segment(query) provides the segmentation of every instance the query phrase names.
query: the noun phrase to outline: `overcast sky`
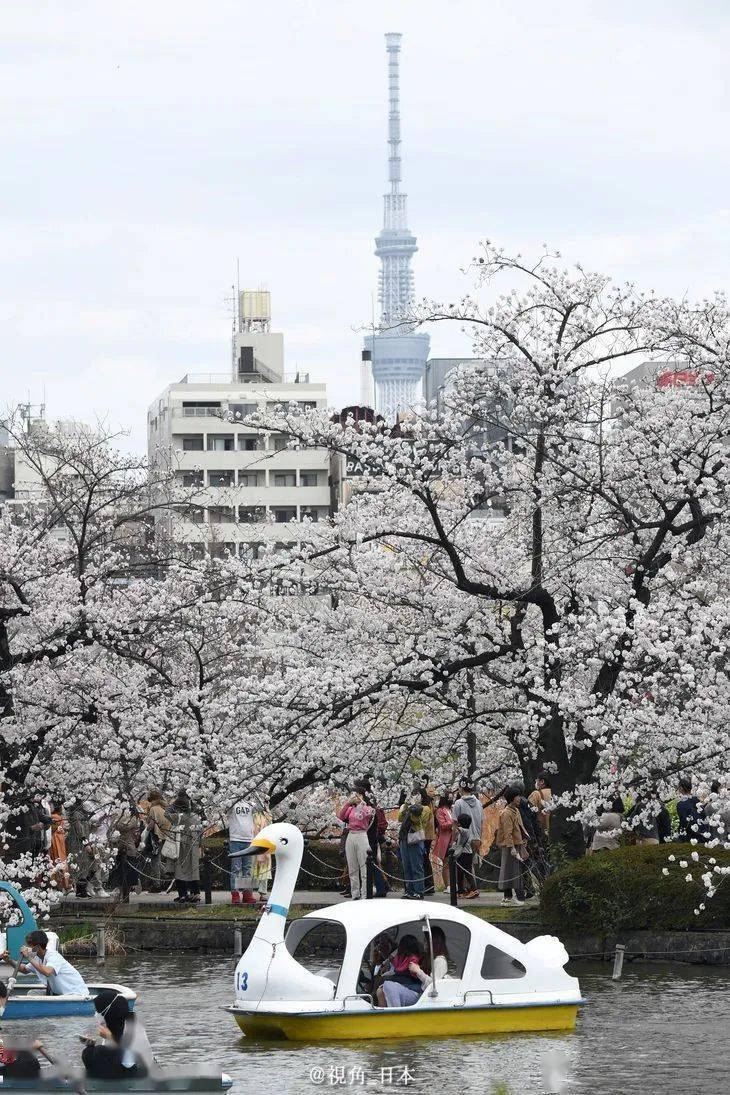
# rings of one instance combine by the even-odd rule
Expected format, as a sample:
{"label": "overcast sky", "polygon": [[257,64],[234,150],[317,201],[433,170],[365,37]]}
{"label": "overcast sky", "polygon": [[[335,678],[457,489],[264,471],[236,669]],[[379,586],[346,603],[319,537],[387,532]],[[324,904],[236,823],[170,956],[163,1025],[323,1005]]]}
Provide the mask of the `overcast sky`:
{"label": "overcast sky", "polygon": [[[467,288],[461,270],[485,236],[521,251],[548,242],[570,259],[671,293],[695,295],[730,286],[729,110],[730,5],[724,0],[554,0],[366,0],[258,0],[4,0],[0,10],[2,194],[0,209],[0,315],[3,327],[0,406],[46,397],[49,417],[102,418],[131,432],[127,445],[144,449],[146,407],[165,386],[189,371],[226,371],[230,361],[230,290],[239,258],[241,286],[271,289],[275,329],[284,331],[288,370],[300,366],[327,383],[332,405],[357,398],[360,325],[368,323],[377,275],[372,239],[379,230],[386,176],[386,30],[404,33],[401,65],[404,171],[411,226],[421,248],[414,261],[417,294],[449,299]],[[447,355],[465,350],[457,331],[433,331],[432,352]]]}

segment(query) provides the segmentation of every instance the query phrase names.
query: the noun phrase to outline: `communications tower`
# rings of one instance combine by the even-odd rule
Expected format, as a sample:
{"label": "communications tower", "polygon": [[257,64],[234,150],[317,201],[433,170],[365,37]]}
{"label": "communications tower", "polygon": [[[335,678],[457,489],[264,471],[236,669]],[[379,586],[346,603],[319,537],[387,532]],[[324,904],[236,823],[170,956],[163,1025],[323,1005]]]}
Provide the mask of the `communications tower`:
{"label": "communications tower", "polygon": [[375,253],[381,263],[379,287],[380,321],[376,331],[365,339],[365,348],[371,352],[376,408],[386,419],[394,419],[399,413],[408,412],[421,402],[422,380],[429,349],[429,335],[415,332],[407,317],[414,293],[413,275],[410,264],[412,255],[417,251],[417,242],[407,226],[407,195],[401,192],[401,151],[399,85],[399,58],[402,34],[389,32],[385,35],[388,63],[388,87],[389,103],[388,134],[389,192],[384,195],[384,212],[383,227],[376,239]]}

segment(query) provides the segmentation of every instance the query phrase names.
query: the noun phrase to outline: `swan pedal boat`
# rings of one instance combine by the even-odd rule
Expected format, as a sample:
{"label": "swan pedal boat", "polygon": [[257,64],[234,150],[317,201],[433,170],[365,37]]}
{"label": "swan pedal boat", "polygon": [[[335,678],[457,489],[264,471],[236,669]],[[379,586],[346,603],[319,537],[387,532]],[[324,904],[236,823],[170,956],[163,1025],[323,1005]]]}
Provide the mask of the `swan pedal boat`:
{"label": "swan pedal boat", "polygon": [[[583,1001],[578,980],[563,970],[569,957],[562,943],[553,936],[540,936],[525,944],[489,923],[458,908],[436,902],[395,899],[356,900],[324,908],[292,922],[285,934],[286,921],[301,863],[304,842],[301,832],[293,825],[278,823],[263,828],[243,854],[270,852],[276,857],[276,871],[270,898],[249,945],[235,969],[235,1002],[228,1009],[245,1035],[263,1038],[281,1037],[296,1041],[449,1036],[531,1031],[562,1031],[574,1029],[577,1012]],[[435,927],[443,930],[449,956],[448,976],[430,980],[416,1002],[406,1007],[376,1007],[368,971],[373,959],[373,943],[384,932],[396,944],[405,935],[415,935],[428,955]],[[338,954],[337,968],[322,970],[316,956],[322,952]]]}

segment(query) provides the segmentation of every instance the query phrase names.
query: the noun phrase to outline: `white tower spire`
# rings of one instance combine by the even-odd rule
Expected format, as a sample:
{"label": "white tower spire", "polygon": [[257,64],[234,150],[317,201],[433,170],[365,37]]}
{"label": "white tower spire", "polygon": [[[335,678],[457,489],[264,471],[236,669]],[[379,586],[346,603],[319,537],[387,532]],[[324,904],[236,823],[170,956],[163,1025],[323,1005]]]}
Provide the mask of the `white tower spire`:
{"label": "white tower spire", "polygon": [[375,252],[381,263],[379,282],[380,333],[365,339],[366,348],[372,351],[377,410],[386,417],[395,417],[399,412],[408,411],[421,402],[421,383],[428,352],[429,340],[426,334],[413,334],[413,325],[404,320],[414,296],[413,276],[410,265],[411,257],[418,250],[416,239],[407,227],[407,195],[400,190],[402,176],[400,102],[400,67],[401,33],[385,34],[388,69],[388,164],[389,192],[384,195],[383,227],[376,240]]}

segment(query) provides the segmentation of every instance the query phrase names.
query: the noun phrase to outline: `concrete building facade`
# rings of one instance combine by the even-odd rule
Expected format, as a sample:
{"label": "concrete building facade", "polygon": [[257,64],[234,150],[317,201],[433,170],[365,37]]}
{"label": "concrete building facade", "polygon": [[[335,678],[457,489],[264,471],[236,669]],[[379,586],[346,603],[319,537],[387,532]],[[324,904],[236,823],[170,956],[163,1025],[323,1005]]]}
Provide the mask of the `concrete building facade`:
{"label": "concrete building facade", "polygon": [[148,451],[151,468],[169,468],[174,474],[185,501],[157,519],[158,532],[196,552],[220,557],[229,552],[256,558],[263,545],[290,545],[300,539],[301,522],[327,520],[331,511],[329,459],[328,451],[292,448],[288,435],[262,430],[246,423],[251,414],[287,409],[292,402],[305,409],[327,409],[326,385],[310,383],[308,374],[287,375],[284,371],[283,335],[268,330],[269,319],[264,315],[240,317],[233,339],[233,365],[231,374],[191,374],[168,386],[148,409]]}

